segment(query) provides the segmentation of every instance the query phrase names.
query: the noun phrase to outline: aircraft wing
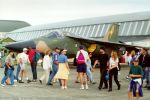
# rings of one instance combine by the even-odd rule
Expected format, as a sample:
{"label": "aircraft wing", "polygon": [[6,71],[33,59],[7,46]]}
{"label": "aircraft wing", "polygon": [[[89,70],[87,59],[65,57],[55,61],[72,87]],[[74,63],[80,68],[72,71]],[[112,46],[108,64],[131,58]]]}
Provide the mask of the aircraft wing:
{"label": "aircraft wing", "polygon": [[99,44],[106,45],[110,46],[108,45],[113,46],[119,46],[133,48],[137,48],[135,47],[139,48],[143,48],[140,46],[132,45],[124,44],[126,43],[121,43],[117,42],[119,43],[116,42],[106,41],[102,39],[100,40],[93,38],[88,38],[77,36],[75,36],[67,35],[67,37],[80,41],[83,41],[89,43],[94,43]]}

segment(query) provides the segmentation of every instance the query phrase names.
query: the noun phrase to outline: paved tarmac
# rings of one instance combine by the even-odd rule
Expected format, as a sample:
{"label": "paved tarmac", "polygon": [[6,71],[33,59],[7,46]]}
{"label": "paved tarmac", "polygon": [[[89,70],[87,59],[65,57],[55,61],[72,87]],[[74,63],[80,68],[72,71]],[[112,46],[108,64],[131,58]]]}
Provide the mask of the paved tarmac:
{"label": "paved tarmac", "polygon": [[[129,81],[125,79],[125,77],[128,73],[129,68],[127,67],[123,67],[120,73],[122,73],[119,75],[119,79],[121,82],[121,90],[117,90],[117,87],[113,80],[113,90],[112,92],[108,92],[108,90],[103,90],[99,91],[98,89],[100,73],[99,75],[99,69],[97,68],[93,73],[95,81],[98,83],[96,84],[89,84],[89,89],[87,90],[80,90],[80,85],[79,83],[75,83],[76,75],[76,70],[72,68],[69,76],[68,89],[66,90],[61,90],[59,84],[55,82],[53,86],[46,86],[46,83],[40,84],[38,80],[38,82],[24,83],[19,83],[15,82],[16,86],[17,87],[7,86],[4,87],[0,86],[0,100],[127,100],[127,90],[129,83]],[[141,98],[141,100],[150,100],[150,90],[143,89],[144,93],[144,97]],[[38,76],[39,78],[42,74],[43,73],[43,69],[39,66],[38,67]],[[3,75],[3,68],[0,68],[0,80],[2,79]],[[31,73],[30,67],[28,67],[29,77],[32,78]],[[133,99],[135,100],[135,98]]]}

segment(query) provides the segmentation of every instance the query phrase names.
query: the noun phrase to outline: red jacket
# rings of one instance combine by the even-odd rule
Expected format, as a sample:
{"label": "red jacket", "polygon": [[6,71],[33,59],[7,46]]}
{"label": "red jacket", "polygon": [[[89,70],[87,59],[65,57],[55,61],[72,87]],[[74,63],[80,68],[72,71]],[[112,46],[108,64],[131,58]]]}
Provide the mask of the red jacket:
{"label": "red jacket", "polygon": [[32,63],[34,55],[35,55],[35,49],[30,49],[29,52],[28,56],[29,58],[30,63]]}

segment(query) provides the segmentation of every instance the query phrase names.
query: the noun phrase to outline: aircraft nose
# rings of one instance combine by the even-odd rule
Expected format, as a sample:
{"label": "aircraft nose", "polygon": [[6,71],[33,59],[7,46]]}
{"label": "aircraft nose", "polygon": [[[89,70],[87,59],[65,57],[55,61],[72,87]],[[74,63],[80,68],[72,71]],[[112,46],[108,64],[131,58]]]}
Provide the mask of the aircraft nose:
{"label": "aircraft nose", "polygon": [[5,46],[7,49],[15,51],[19,51],[23,49],[23,48],[27,48],[30,47],[35,48],[36,46],[35,42],[31,40],[30,41],[26,41],[14,43],[10,44]]}

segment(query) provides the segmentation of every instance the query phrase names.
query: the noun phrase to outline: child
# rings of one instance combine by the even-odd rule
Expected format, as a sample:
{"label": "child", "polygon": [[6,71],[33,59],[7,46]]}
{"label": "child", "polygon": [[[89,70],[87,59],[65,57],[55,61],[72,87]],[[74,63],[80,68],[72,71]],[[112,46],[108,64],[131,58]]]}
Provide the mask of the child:
{"label": "child", "polygon": [[139,60],[138,59],[134,59],[133,61],[133,65],[131,65],[130,72],[129,73],[129,77],[131,77],[131,81],[129,86],[128,95],[128,100],[132,100],[132,92],[133,90],[133,95],[136,96],[136,100],[139,100],[139,97],[142,96],[143,96],[142,89],[142,80],[141,79],[143,75],[143,71],[141,66],[139,64]]}

